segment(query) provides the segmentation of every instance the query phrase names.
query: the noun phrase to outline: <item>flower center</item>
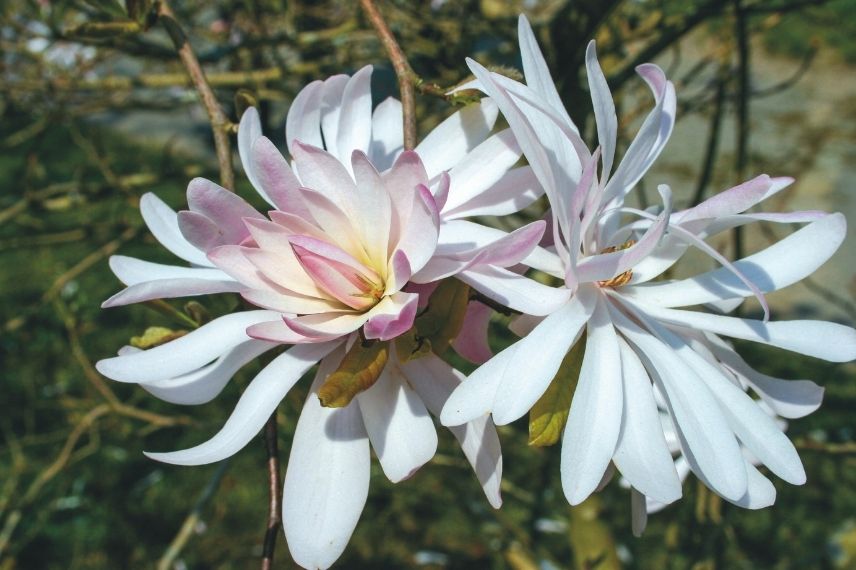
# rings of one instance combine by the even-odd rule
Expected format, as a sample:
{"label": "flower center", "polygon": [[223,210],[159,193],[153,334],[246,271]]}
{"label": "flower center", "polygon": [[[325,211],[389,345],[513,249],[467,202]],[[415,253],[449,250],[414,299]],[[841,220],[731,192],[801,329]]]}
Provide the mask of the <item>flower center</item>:
{"label": "flower center", "polygon": [[[629,269],[610,279],[598,282],[598,286],[614,288],[620,287],[628,283],[632,277],[632,270]],[[600,253],[610,253],[627,249],[634,245],[636,241],[631,239],[618,246],[612,246],[604,249]]]}

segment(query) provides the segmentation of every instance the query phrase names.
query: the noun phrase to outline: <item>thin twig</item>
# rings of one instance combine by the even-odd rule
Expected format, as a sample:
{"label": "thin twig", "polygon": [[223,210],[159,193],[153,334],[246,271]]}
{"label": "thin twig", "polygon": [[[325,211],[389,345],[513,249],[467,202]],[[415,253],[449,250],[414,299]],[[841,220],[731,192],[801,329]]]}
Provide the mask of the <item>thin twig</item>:
{"label": "thin twig", "polygon": [[[734,0],[735,20],[735,31],[738,59],[737,72],[737,84],[738,90],[737,99],[736,142],[735,171],[738,183],[743,182],[748,164],[749,140],[750,70],[750,50],[747,23],[747,16],[743,9],[742,0]],[[733,229],[734,249],[734,259],[742,259],[743,249],[743,235],[742,228],[738,227]]]}
{"label": "thin twig", "polygon": [[171,8],[166,0],[160,0],[158,7],[158,17],[171,39],[193,83],[208,114],[213,134],[220,172],[220,184],[228,189],[234,190],[234,171],[232,165],[230,143],[228,133],[231,128],[231,122],[227,119],[220,106],[193,50],[186,36],[177,21]]}
{"label": "thin twig", "polygon": [[262,570],[270,570],[273,566],[275,548],[281,522],[281,515],[282,489],[280,481],[280,466],[278,454],[277,421],[277,412],[275,409],[264,427],[264,436],[266,444],[269,480],[269,493],[270,499],[268,520],[263,545]]}
{"label": "thin twig", "polygon": [[690,207],[696,206],[704,200],[705,191],[711,180],[713,173],[718,152],[722,121],[725,104],[726,86],[728,75],[728,65],[723,62],[720,67],[716,81],[716,92],[713,110],[711,115],[708,136],[702,169],[697,185],[695,193],[690,203]]}
{"label": "thin twig", "polygon": [[360,0],[361,5],[375,30],[389,57],[397,77],[400,91],[403,113],[404,148],[408,150],[415,148],[417,138],[416,127],[414,86],[415,82],[415,75],[407,59],[379,11],[372,0]]}

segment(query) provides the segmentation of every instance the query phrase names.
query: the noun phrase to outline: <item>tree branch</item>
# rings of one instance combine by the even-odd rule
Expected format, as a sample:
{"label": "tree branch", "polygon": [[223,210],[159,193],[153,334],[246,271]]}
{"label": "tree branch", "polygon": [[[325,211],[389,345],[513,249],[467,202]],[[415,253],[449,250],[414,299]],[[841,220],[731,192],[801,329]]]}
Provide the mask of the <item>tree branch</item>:
{"label": "tree branch", "polygon": [[228,133],[231,127],[231,122],[227,119],[218,103],[198,60],[186,36],[176,20],[173,12],[166,0],[160,0],[157,11],[160,21],[168,33],[189,76],[200,97],[201,101],[207,112],[212,129],[220,172],[220,184],[228,189],[234,190],[234,171],[232,166],[230,144]]}
{"label": "tree branch", "polygon": [[270,499],[268,520],[263,547],[262,570],[269,570],[273,569],[273,563],[276,541],[281,523],[281,515],[282,489],[280,479],[280,465],[278,455],[277,420],[277,412],[275,409],[264,427],[264,434],[267,452],[269,480],[269,493]]}
{"label": "tree branch", "polygon": [[361,5],[385,49],[391,62],[398,80],[403,112],[404,149],[411,150],[416,146],[416,139],[415,94],[414,85],[416,77],[407,59],[384,20],[381,14],[372,0],[360,0]]}

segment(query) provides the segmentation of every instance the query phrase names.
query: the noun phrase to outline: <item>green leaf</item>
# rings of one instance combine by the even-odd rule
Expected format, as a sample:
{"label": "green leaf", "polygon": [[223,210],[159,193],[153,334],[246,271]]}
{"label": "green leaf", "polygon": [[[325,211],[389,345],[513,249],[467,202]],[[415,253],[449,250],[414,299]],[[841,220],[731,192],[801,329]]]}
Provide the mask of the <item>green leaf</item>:
{"label": "green leaf", "polygon": [[584,333],[564,358],[557,373],[544,393],[530,410],[529,433],[529,445],[541,447],[553,445],[558,442],[567,420],[573,395],[576,388],[585,351],[586,335]]}
{"label": "green leaf", "polygon": [[376,382],[384,368],[388,359],[389,342],[370,342],[362,343],[358,341],[348,352],[343,359],[337,370],[328,377],[318,391],[318,396],[322,406],[333,408],[340,408],[348,405],[356,395],[370,388]]}
{"label": "green leaf", "polygon": [[188,331],[180,330],[176,331],[165,327],[156,327],[148,327],[141,336],[135,336],[130,339],[131,346],[142,349],[147,349],[164,344],[170,341],[185,335]]}
{"label": "green leaf", "polygon": [[459,333],[463,324],[469,300],[469,286],[456,279],[445,279],[437,288],[430,297],[428,307],[415,321],[416,332],[418,339],[429,341],[431,350],[438,355],[442,355],[449,347]]}

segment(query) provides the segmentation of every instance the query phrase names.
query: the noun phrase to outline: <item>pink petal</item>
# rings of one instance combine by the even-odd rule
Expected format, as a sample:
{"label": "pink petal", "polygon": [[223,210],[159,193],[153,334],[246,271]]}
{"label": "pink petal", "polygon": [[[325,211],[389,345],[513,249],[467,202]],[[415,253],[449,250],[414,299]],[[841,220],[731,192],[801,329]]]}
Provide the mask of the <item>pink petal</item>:
{"label": "pink petal", "polygon": [[313,219],[299,189],[301,184],[286,160],[272,142],[266,137],[260,137],[252,144],[250,161],[258,184],[263,188],[278,209],[304,218],[309,221]]}
{"label": "pink petal", "polygon": [[412,326],[416,315],[418,300],[418,294],[398,292],[390,296],[387,296],[368,313],[370,316],[364,326],[364,333],[367,339],[378,339],[382,341],[390,340],[409,330]]}
{"label": "pink petal", "polygon": [[463,325],[458,335],[454,340],[452,345],[456,352],[467,360],[476,364],[482,364],[491,358],[493,354],[488,342],[488,331],[491,317],[493,312],[491,308],[477,301],[473,301],[468,304]]}
{"label": "pink petal", "polygon": [[195,178],[189,183],[187,191],[187,199],[190,210],[203,214],[219,227],[222,233],[224,242],[228,244],[238,244],[250,234],[243,222],[243,218],[255,218],[264,219],[264,217],[245,201],[234,193],[229,191],[210,181],[202,178]]}

